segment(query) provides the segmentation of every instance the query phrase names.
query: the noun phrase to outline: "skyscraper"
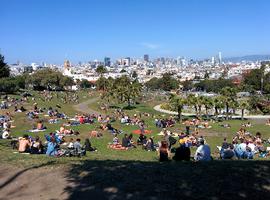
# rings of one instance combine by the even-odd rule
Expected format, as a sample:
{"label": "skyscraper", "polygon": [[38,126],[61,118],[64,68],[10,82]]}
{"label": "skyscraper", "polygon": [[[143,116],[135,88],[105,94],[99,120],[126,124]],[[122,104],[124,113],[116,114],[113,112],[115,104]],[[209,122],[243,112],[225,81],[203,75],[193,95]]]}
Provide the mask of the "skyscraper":
{"label": "skyscraper", "polygon": [[111,62],[109,57],[105,57],[104,60],[104,64],[106,67],[110,67],[111,63]]}
{"label": "skyscraper", "polygon": [[218,55],[219,63],[220,64],[222,64],[222,56],[220,51]]}
{"label": "skyscraper", "polygon": [[147,54],[144,55],[144,60],[145,62],[149,62],[149,55]]}

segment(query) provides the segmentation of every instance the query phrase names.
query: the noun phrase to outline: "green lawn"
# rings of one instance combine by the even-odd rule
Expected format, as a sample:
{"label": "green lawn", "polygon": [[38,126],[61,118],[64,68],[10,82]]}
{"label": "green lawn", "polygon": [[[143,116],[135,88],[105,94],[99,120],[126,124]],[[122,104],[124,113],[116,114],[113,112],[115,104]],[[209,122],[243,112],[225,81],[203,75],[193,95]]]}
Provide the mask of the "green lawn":
{"label": "green lawn", "polygon": [[[118,160],[157,161],[157,156],[156,152],[148,152],[143,150],[139,147],[135,149],[131,149],[127,151],[123,151],[108,149],[107,144],[112,141],[113,136],[106,131],[103,133],[104,137],[91,139],[92,145],[98,149],[98,152],[87,153],[87,156],[82,158],[49,158],[45,155],[27,155],[15,154],[9,145],[10,141],[6,140],[0,140],[0,162],[26,166],[30,166],[34,164],[41,164],[55,159],[55,164],[75,163],[84,160]],[[216,146],[221,144],[224,136],[228,137],[229,141],[239,128],[242,121],[238,120],[228,121],[232,128],[228,129],[220,127],[218,123],[209,123],[213,128],[201,131],[202,134],[206,135],[206,139],[212,150],[213,156],[217,158],[219,154],[215,153]],[[124,111],[131,115],[145,112],[150,114],[150,117],[142,116],[147,125],[147,129],[152,131],[151,135],[154,137],[155,142],[161,140],[161,137],[156,135],[162,130],[155,127],[153,115],[156,116],[161,116],[162,114],[154,110],[153,111],[153,106],[161,102],[152,101],[137,105],[134,109]],[[34,122],[26,118],[25,113],[15,113],[13,125],[17,127],[12,129],[12,136],[18,137],[23,135],[28,130],[33,128]],[[72,106],[77,103],[64,104],[55,96],[51,102],[44,102],[39,99],[39,95],[35,93],[37,103],[39,107],[44,107],[48,108],[50,106],[55,107],[57,103],[62,108],[58,109],[72,117],[74,116],[76,112]],[[254,134],[258,131],[260,131],[266,140],[270,137],[269,127],[263,124],[264,122],[251,121],[253,127],[247,129]],[[96,130],[99,124],[96,123],[92,125],[85,124],[79,126],[71,127],[75,130],[79,130],[80,134],[79,136],[84,143],[85,138],[89,137],[89,132],[94,129]],[[44,134],[48,134],[48,133],[59,129],[60,124],[53,124],[45,123],[45,125],[48,129],[44,132],[34,133],[29,133],[29,135],[34,136],[39,135],[44,140]],[[118,122],[111,123],[115,128],[123,130],[125,133],[129,134],[134,130],[138,129],[138,126],[128,125],[122,125]],[[94,94],[90,97],[87,92],[80,92],[79,97],[79,102],[83,102],[98,95]],[[175,132],[179,132],[185,128],[182,124],[178,124],[174,127],[169,129]],[[90,108],[100,112],[102,112],[99,108],[99,101],[89,105]],[[34,102],[31,99],[25,106],[27,109],[31,108]],[[43,115],[39,115],[41,119],[47,119]],[[136,141],[138,136],[134,134],[134,141]],[[113,108],[106,113],[108,114],[113,112]],[[61,120],[61,123],[66,122],[66,120]],[[5,113],[1,109],[0,114]],[[125,105],[118,105],[122,107]],[[121,134],[120,139],[123,138]],[[195,148],[191,150],[194,152]]]}

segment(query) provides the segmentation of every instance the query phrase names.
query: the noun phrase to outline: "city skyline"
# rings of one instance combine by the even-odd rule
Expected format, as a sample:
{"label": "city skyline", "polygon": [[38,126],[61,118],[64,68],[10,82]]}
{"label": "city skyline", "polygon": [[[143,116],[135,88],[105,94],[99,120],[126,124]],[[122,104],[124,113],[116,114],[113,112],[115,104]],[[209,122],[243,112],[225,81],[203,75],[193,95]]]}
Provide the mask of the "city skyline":
{"label": "city skyline", "polygon": [[143,54],[148,54],[150,59],[158,57],[174,57],[183,56],[198,59],[210,58],[221,52],[224,57],[230,57],[257,54],[270,54],[268,49],[270,29],[265,22],[270,20],[267,12],[270,6],[270,2],[265,0],[255,1],[247,0],[231,1],[215,1],[211,0],[199,1],[194,0],[190,1],[159,1],[125,1],[121,0],[109,1],[104,0],[87,2],[83,1],[34,1],[30,0],[22,1],[9,1],[5,0],[1,2],[4,9],[0,15],[3,20],[4,29],[1,33],[0,42],[1,53],[5,56],[7,62],[13,63],[19,60],[25,63],[36,62],[63,63],[63,60],[68,59],[75,63],[97,59],[102,60],[106,57],[113,59],[131,57],[143,58]]}

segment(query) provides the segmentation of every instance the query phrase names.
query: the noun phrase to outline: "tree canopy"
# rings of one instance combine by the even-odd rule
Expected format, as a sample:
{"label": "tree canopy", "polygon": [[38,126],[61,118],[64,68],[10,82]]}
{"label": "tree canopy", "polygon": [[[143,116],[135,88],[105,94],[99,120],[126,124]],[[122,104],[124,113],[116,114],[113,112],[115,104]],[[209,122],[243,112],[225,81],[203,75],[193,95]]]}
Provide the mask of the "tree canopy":
{"label": "tree canopy", "polygon": [[169,91],[174,90],[179,88],[179,81],[174,78],[171,74],[167,73],[165,73],[161,78],[157,78],[155,77],[151,79],[147,82],[146,81],[145,85],[148,89],[155,90],[160,89],[165,91]]}
{"label": "tree canopy", "polygon": [[63,75],[61,72],[57,71],[47,68],[45,68],[37,71],[30,75],[27,81],[28,84],[32,85],[34,89],[39,90],[47,89],[52,90],[62,90],[67,86],[71,86],[75,83],[73,83],[73,79],[69,77]]}
{"label": "tree canopy", "polygon": [[2,78],[9,77],[10,75],[10,70],[7,64],[6,62],[5,64],[4,58],[5,57],[0,54],[0,78]]}

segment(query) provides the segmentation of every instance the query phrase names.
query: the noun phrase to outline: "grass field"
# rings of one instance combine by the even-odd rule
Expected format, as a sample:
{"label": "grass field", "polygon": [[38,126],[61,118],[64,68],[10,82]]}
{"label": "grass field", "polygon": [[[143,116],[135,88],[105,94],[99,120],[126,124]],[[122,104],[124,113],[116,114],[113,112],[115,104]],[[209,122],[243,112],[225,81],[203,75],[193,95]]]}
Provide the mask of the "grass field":
{"label": "grass field", "polygon": [[[131,149],[127,151],[120,151],[109,149],[107,148],[107,144],[112,141],[113,136],[106,131],[103,133],[104,137],[91,139],[92,145],[98,149],[98,152],[88,153],[86,157],[80,158],[57,158],[56,163],[76,162],[78,160],[127,160],[150,161],[157,161],[157,156],[156,152],[149,152],[142,150],[140,146],[136,149]],[[230,130],[219,126],[219,123],[211,123],[212,128],[201,130],[200,134],[205,135],[207,142],[210,146],[214,157],[218,158],[218,155],[216,151],[216,146],[221,144],[224,136],[226,136],[230,140],[232,137],[240,127],[242,121],[238,120],[228,121],[231,126]],[[44,155],[28,155],[14,154],[12,149],[8,146],[10,141],[6,140],[0,140],[0,158],[2,162],[23,165],[30,165],[45,162],[56,158],[49,158]],[[147,129],[152,131],[151,135],[154,136],[155,142],[161,140],[161,137],[157,135],[161,130],[160,128],[156,128],[154,124],[154,118],[158,116],[165,117],[169,117],[153,110],[153,106],[160,102],[151,101],[136,105],[136,108],[124,111],[130,115],[142,113],[149,113],[150,117],[144,116],[143,117],[147,125]],[[16,113],[14,116],[14,124],[16,127],[12,129],[12,136],[16,137],[21,136],[34,126],[35,122],[27,119],[24,113]],[[73,117],[77,112],[72,105],[77,103],[65,104],[54,97],[52,101],[48,102],[44,102],[39,99],[39,95],[35,93],[36,98],[35,102],[37,102],[39,107],[47,108],[50,106],[55,107],[56,103],[61,106],[60,111],[65,113],[69,116]],[[252,133],[260,131],[265,139],[270,137],[269,126],[264,125],[264,121],[252,121],[253,127],[246,129]],[[98,129],[96,128],[100,125],[96,123],[91,125],[87,124],[73,127],[72,128],[80,132],[79,136],[84,142],[84,139],[89,137],[89,131]],[[59,129],[61,123],[65,122],[67,121],[62,119],[60,124],[53,124],[45,123],[45,125],[48,129],[44,132],[34,133],[28,133],[29,135],[34,136],[39,135],[44,140],[44,134],[48,134],[48,133]],[[129,135],[134,130],[138,129],[138,126],[134,125],[121,125],[118,121],[111,124],[116,128],[122,130]],[[90,97],[87,92],[81,92],[80,95],[79,102],[83,102],[91,98],[96,98],[97,94],[93,94]],[[89,105],[89,108],[105,114],[105,112],[100,109],[100,100]],[[169,129],[174,132],[179,132],[185,128],[182,124],[178,124],[174,127]],[[25,106],[27,109],[31,108],[34,102],[31,99]],[[106,114],[112,113],[114,109],[110,109]],[[134,140],[135,142],[138,136],[134,134]],[[124,107],[126,105],[117,105],[120,107]],[[42,114],[41,118],[47,119]],[[195,148],[191,150],[194,152]]]}
{"label": "grass field", "polygon": [[[178,163],[174,162],[164,163],[158,163],[157,153],[145,151],[140,147],[126,151],[119,151],[106,148],[107,144],[112,141],[113,136],[105,130],[103,133],[104,137],[91,139],[92,145],[97,148],[98,152],[92,152],[81,158],[73,157],[64,157],[56,158],[43,155],[25,155],[16,153],[11,149],[9,140],[0,140],[0,189],[0,199],[87,199],[91,198],[96,199],[179,199],[183,197],[191,199],[266,199],[270,198],[270,169],[269,158],[262,159],[257,157],[252,161],[221,161],[216,150],[216,146],[222,143],[224,135],[230,140],[240,127],[243,121],[237,120],[225,122],[231,125],[230,129],[223,128],[217,123],[209,123],[213,128],[201,130],[200,134],[204,135],[211,148],[214,161],[209,163],[200,163],[186,162]],[[154,137],[155,143],[162,138],[157,135],[161,130],[155,127],[153,116],[169,117],[153,110],[153,106],[160,103],[160,101],[150,101],[137,105],[133,110],[124,110],[130,115],[148,112],[150,117],[143,116],[149,130]],[[26,118],[25,113],[13,113],[15,126],[12,130],[12,136],[21,136],[35,124]],[[36,101],[39,107],[46,107],[60,105],[60,111],[72,117],[77,113],[74,106],[78,103],[63,104],[55,96],[51,102],[44,102],[39,99],[39,95],[35,93]],[[269,128],[264,121],[251,121],[253,127],[246,129],[252,133],[260,131],[265,139],[270,137]],[[83,140],[88,137],[91,130],[97,130],[98,123],[90,125],[86,124],[72,127],[80,132],[79,137]],[[44,132],[34,133],[28,133],[32,136],[38,135],[44,140],[44,135],[52,131],[58,130],[61,124],[67,120],[62,120],[60,124],[44,123],[48,129]],[[123,125],[114,121],[113,126],[129,134],[139,127]],[[98,98],[97,93],[90,95],[86,92],[80,92],[79,103]],[[88,106],[90,110],[94,110],[104,114],[112,113],[113,109],[105,112],[100,109],[100,99]],[[175,132],[179,132],[185,128],[181,123],[169,129]],[[30,100],[24,106],[28,109],[32,108],[34,101]],[[0,114],[7,112],[1,109]],[[32,190],[38,191],[35,193],[28,192]],[[40,118],[47,119],[42,114]],[[135,142],[138,136],[134,135]],[[191,148],[194,154],[195,148]],[[124,105],[117,105],[124,108]],[[29,181],[35,183],[31,185]]]}

